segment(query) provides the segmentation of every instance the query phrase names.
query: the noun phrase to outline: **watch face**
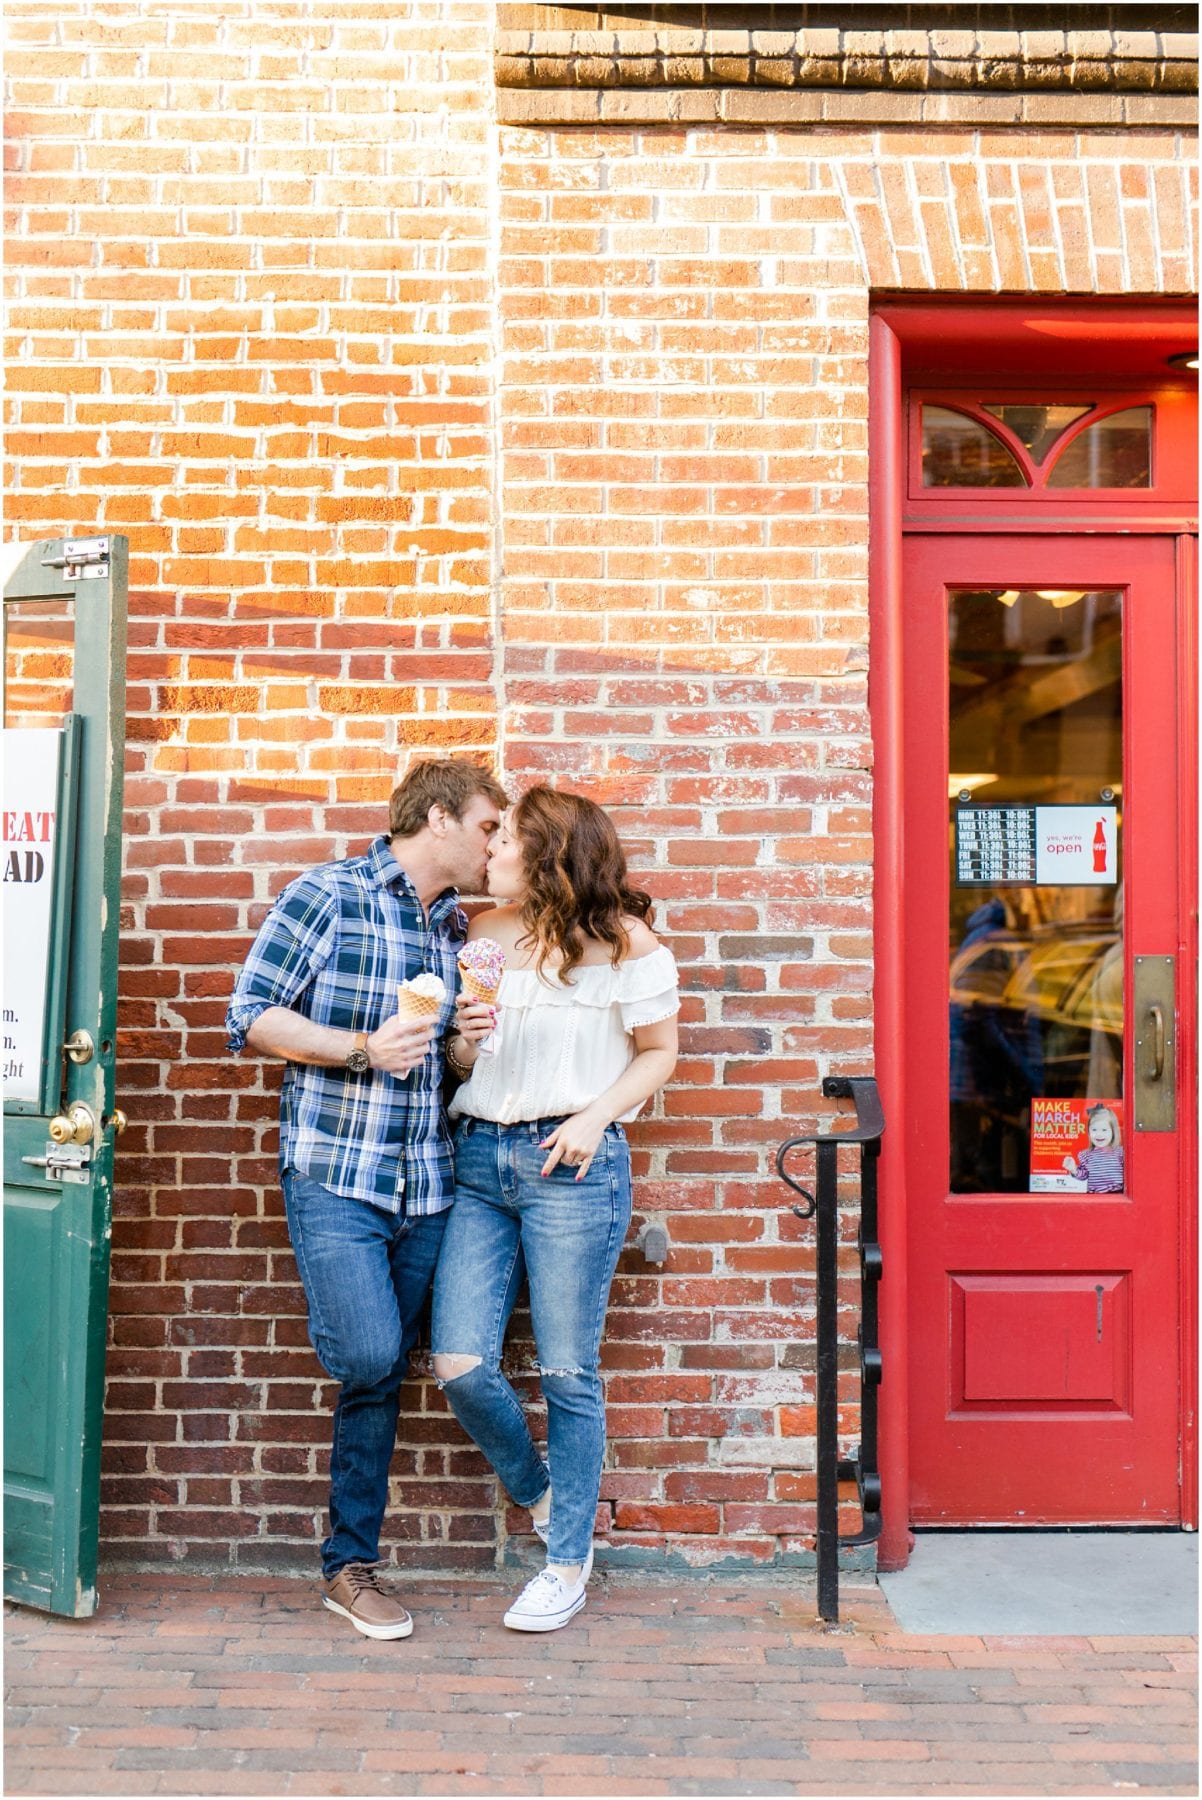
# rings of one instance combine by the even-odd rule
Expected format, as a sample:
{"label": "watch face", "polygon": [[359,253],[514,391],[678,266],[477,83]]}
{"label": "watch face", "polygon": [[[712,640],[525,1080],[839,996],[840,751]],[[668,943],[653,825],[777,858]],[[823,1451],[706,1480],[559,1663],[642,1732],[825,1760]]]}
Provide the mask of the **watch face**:
{"label": "watch face", "polygon": [[371,1067],[369,1055],[365,1049],[358,1048],[351,1051],[345,1059],[345,1065],[352,1073],[366,1073]]}

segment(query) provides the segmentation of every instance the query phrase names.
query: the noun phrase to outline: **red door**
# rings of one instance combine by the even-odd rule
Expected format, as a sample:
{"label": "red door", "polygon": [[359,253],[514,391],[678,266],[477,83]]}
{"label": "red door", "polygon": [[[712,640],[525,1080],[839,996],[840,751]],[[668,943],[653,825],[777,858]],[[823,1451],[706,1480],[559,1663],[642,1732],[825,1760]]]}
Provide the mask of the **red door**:
{"label": "red door", "polygon": [[904,1122],[909,1254],[911,1521],[925,1524],[1172,1523],[1179,1519],[1181,1181],[1178,1016],[1192,969],[1182,957],[1179,854],[1177,609],[1175,540],[1152,536],[923,535],[906,540],[904,660],[907,1118]]}

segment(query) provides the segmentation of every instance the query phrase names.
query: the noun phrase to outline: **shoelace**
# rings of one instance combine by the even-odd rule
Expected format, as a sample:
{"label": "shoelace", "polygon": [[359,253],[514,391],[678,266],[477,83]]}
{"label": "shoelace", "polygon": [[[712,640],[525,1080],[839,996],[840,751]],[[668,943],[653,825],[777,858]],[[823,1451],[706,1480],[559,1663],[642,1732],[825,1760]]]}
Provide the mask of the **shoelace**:
{"label": "shoelace", "polygon": [[383,1596],[384,1592],[380,1584],[377,1565],[354,1563],[346,1565],[342,1571],[356,1596],[362,1591],[371,1590]]}
{"label": "shoelace", "polygon": [[558,1598],[559,1593],[567,1593],[567,1582],[553,1570],[540,1570],[532,1582],[527,1582],[526,1593],[536,1600],[543,1598]]}
{"label": "shoelace", "polygon": [[523,1597],[539,1598],[544,1593],[551,1597],[557,1589],[563,1586],[562,1579],[551,1570],[545,1568],[527,1584]]}

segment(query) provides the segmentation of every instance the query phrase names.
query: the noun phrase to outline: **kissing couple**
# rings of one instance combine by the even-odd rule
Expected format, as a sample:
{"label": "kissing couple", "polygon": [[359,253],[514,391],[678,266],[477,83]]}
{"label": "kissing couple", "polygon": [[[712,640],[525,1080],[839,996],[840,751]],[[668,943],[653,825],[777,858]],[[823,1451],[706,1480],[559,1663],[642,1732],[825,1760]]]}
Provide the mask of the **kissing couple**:
{"label": "kissing couple", "polygon": [[[417,761],[390,797],[387,829],[363,855],[319,866],[284,886],[260,926],[228,1006],[229,1047],[282,1059],[279,1163],[288,1229],[307,1303],[310,1342],[340,1388],[333,1418],[328,1535],[322,1544],[323,1604],[369,1638],[407,1638],[413,1619],[379,1578],[379,1545],[403,1379],[431,1287],[434,1374],[452,1409],[546,1547],[546,1564],[504,1611],[504,1625],[523,1632],[562,1628],[585,1606],[606,1437],[599,1355],[609,1291],[631,1216],[630,1156],[624,1127],[672,1074],[677,1054],[678,973],[671,952],[654,936],[650,896],[631,885],[616,829],[604,810],[586,797],[536,785],[514,805],[491,773],[465,758]],[[546,1453],[533,1440],[521,1401],[501,1371],[505,1331],[525,1282],[547,1420]],[[467,920],[459,895],[486,893],[495,905]]]}

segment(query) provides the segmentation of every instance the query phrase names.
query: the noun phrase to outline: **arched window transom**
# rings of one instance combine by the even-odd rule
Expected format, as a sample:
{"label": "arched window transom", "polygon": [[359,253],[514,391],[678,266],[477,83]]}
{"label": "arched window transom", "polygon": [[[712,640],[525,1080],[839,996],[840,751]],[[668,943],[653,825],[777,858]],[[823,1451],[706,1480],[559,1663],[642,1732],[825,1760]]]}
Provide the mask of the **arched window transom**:
{"label": "arched window transom", "polygon": [[923,489],[974,488],[1121,490],[1146,489],[1153,485],[1153,404],[1128,405],[1120,399],[1102,402],[944,401],[920,402],[921,485]]}

